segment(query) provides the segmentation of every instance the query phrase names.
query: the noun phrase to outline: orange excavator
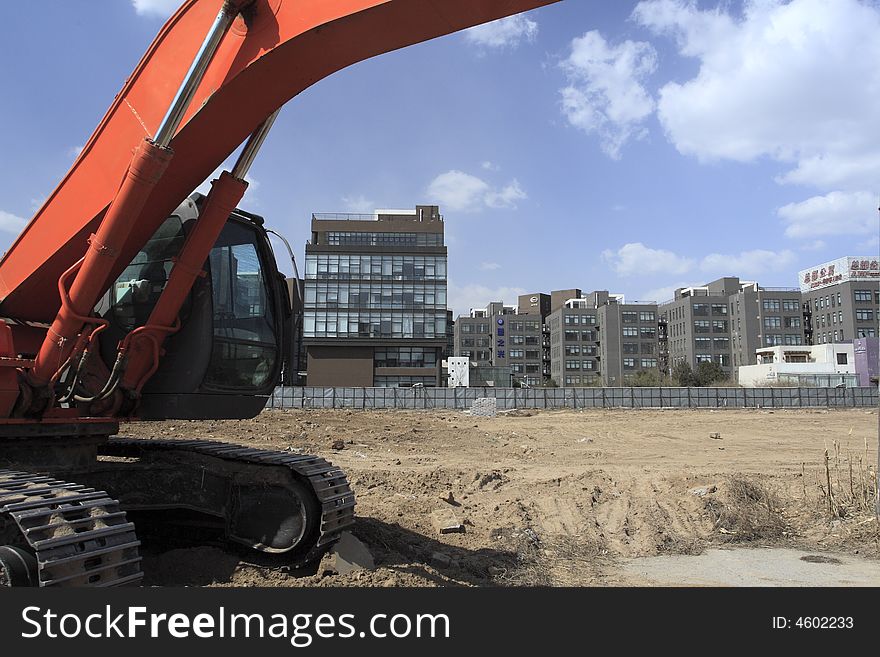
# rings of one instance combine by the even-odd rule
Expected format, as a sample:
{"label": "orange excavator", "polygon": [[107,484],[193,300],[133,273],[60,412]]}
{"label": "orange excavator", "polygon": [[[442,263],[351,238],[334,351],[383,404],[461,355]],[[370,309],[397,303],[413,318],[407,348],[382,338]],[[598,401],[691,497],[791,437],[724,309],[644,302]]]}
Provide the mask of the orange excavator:
{"label": "orange excavator", "polygon": [[[198,440],[137,440],[116,437],[120,420],[248,418],[260,413],[278,380],[291,309],[284,278],[278,271],[261,217],[236,209],[247,189],[246,175],[280,108],[304,89],[344,67],[376,55],[557,1],[553,0],[186,0],[159,32],[71,168],[0,261],[0,586],[112,586],[136,584],[142,580],[139,530],[178,532],[190,539],[228,540],[298,565],[318,558],[354,520],[354,495],[343,472],[322,458]],[[205,197],[191,192],[244,143],[234,168],[220,174]]]}

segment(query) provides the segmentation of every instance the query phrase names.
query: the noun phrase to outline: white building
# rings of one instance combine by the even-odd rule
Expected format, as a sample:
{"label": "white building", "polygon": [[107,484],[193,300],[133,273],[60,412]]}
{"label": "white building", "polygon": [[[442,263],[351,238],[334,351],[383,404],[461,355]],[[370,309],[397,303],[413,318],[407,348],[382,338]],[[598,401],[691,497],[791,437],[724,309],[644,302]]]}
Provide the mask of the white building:
{"label": "white building", "polygon": [[852,344],[835,343],[811,346],[779,346],[756,349],[758,364],[738,367],[738,380],[741,385],[749,387],[758,387],[776,383],[787,384],[793,386],[808,386],[833,387],[842,384],[849,387],[858,386],[855,364],[854,348]]}
{"label": "white building", "polygon": [[448,376],[447,387],[469,387],[469,382],[470,360],[468,357],[450,357],[443,361],[442,366],[448,369]]}

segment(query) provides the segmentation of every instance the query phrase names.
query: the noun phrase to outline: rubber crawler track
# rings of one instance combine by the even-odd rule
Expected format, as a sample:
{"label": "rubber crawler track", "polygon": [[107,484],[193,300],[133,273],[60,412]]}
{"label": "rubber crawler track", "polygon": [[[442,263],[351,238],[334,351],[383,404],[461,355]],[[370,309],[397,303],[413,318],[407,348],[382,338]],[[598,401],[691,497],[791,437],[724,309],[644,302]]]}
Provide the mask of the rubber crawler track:
{"label": "rubber crawler track", "polygon": [[124,456],[152,451],[185,451],[225,460],[260,465],[288,467],[301,481],[308,483],[317,498],[322,513],[317,540],[297,561],[306,563],[316,558],[339,538],[342,532],[354,523],[355,498],[343,470],[322,458],[310,455],[299,455],[271,450],[266,450],[213,441],[193,440],[147,440],[127,438],[112,439],[100,448],[100,454]]}
{"label": "rubber crawler track", "polygon": [[0,470],[0,524],[12,522],[17,526],[21,539],[33,550],[37,560],[40,587],[73,586],[108,587],[139,584],[142,578],[138,541],[133,523],[128,522],[117,501],[110,498],[105,492],[46,476],[10,470]]}

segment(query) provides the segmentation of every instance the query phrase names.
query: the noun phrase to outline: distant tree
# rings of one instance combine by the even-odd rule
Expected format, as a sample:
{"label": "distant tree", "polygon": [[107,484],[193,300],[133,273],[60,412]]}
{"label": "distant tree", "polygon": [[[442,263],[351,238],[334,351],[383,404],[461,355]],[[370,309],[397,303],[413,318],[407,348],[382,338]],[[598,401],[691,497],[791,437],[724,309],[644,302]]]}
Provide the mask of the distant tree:
{"label": "distant tree", "polygon": [[716,382],[720,381],[726,378],[726,374],[720,365],[715,362],[702,362],[698,365],[696,373],[697,385],[702,387],[709,386]]}
{"label": "distant tree", "polygon": [[700,384],[696,374],[691,367],[686,361],[682,361],[675,366],[672,373],[672,379],[676,386],[689,387],[699,386]]}
{"label": "distant tree", "polygon": [[548,378],[545,383],[545,387],[554,388],[555,388],[559,387],[557,382],[552,378]]}
{"label": "distant tree", "polygon": [[657,387],[663,384],[659,371],[653,370],[643,370],[636,373],[630,380],[629,385],[635,387]]}

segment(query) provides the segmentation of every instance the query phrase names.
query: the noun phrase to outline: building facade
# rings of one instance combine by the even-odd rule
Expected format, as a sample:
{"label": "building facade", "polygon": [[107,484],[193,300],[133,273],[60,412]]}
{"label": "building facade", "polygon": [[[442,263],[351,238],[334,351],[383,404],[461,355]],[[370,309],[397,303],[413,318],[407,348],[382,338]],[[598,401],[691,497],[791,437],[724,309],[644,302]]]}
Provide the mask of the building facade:
{"label": "building facade", "polygon": [[779,346],[797,346],[806,344],[804,331],[805,321],[800,292],[797,288],[764,288],[753,282],[746,282],[740,284],[740,290],[729,297],[731,363],[734,368],[757,363],[756,349]]}
{"label": "building facade", "polygon": [[[549,350],[545,349],[545,339],[543,333],[543,319],[540,313],[540,304],[531,312],[518,313],[517,308],[500,302],[492,302],[484,309],[471,309],[469,316],[461,316],[456,319],[454,328],[456,356],[468,357],[476,369],[492,373],[484,376],[478,371],[472,374],[472,386],[475,374],[478,380],[494,381],[508,373],[515,384],[533,387],[543,385],[549,374],[549,363],[545,363],[545,354],[549,357]],[[536,297],[540,300],[540,295],[525,295],[529,298]]]}
{"label": "building facade", "polygon": [[858,338],[878,337],[878,323],[880,312],[880,259],[876,256],[845,257],[799,272],[800,289],[805,310],[809,318],[808,332],[813,344],[824,344],[848,341]]}
{"label": "building facade", "polygon": [[[668,352],[661,358],[668,363],[669,373],[680,363],[685,362],[695,369],[703,362],[715,362],[729,375],[733,375],[731,344],[730,298],[741,291],[741,283],[737,277],[725,277],[702,286],[676,289],[674,299],[660,305],[659,310],[666,325]],[[741,329],[745,331],[745,326],[741,324]]]}
{"label": "building facade", "polygon": [[334,214],[314,214],[311,225],[312,238],[306,246],[306,268],[303,305],[303,347],[307,356],[307,385],[328,386],[441,386],[441,360],[447,344],[447,250],[444,244],[444,223],[437,206],[418,206],[413,210],[381,210],[373,215]]}
{"label": "building facade", "polygon": [[[658,372],[658,305],[651,303],[626,303],[623,295],[612,294],[607,291],[593,291],[587,295],[563,300],[561,295],[556,295],[562,306],[551,313],[547,320],[550,335],[551,375],[554,381],[562,387],[590,386],[594,385],[617,386],[627,385],[641,371]],[[580,290],[570,290],[565,292],[580,292]]]}

